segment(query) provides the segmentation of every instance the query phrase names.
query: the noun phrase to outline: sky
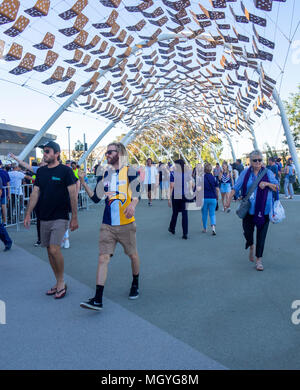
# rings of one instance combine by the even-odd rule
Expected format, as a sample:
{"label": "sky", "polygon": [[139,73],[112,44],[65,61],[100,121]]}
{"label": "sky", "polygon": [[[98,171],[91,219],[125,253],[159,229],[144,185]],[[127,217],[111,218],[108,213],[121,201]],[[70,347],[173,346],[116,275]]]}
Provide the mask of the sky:
{"label": "sky", "polygon": [[[266,62],[265,69],[266,73],[277,81],[277,87],[283,100],[287,99],[291,93],[295,93],[300,82],[300,28],[299,24],[300,14],[300,0],[287,0],[286,3],[274,2],[272,13],[267,13],[267,27],[265,37],[275,42],[274,59],[272,63]],[[0,95],[1,99],[0,110],[0,122],[39,130],[53,113],[59,108],[58,99],[54,100],[43,94],[35,92],[27,87],[21,86],[23,80],[15,78],[20,76],[7,77],[7,72],[4,68],[4,61],[0,59]],[[57,141],[63,150],[68,148],[67,126],[71,126],[70,136],[71,148],[77,140],[83,141],[83,133],[86,137],[86,141],[89,146],[107,126],[110,121],[100,117],[92,117],[88,114],[84,115],[77,112],[64,112],[51,127],[48,132],[57,136]],[[263,150],[266,143],[275,148],[281,148],[284,134],[276,106],[272,111],[268,111],[259,119],[253,114],[252,119],[258,119],[254,127],[259,147]],[[250,139],[250,133],[243,132],[241,136],[233,136],[232,141],[238,158],[253,149],[252,143]],[[122,124],[116,126],[99,144],[106,145],[122,133],[129,132],[129,128]],[[232,156],[228,143],[224,138],[222,158],[228,159]],[[246,7],[255,14],[256,9],[253,5],[253,0],[243,0]],[[61,7],[66,8],[67,5],[72,5],[74,1],[55,1]],[[7,36],[3,34],[5,25],[0,27],[0,39],[7,40]],[[30,6],[36,2],[29,0],[25,0],[21,3]],[[138,4],[132,0],[124,0],[125,5]],[[202,0],[202,4],[210,9],[208,0]],[[36,31],[34,42],[39,40],[38,34],[43,34]],[[35,85],[32,80],[32,84],[27,83],[27,85]],[[156,0],[155,5],[161,1]],[[92,0],[93,5],[97,1]],[[196,4],[198,1],[190,1]],[[299,27],[293,36],[297,26]],[[290,46],[288,39],[291,39]],[[19,84],[14,84],[15,80]]]}

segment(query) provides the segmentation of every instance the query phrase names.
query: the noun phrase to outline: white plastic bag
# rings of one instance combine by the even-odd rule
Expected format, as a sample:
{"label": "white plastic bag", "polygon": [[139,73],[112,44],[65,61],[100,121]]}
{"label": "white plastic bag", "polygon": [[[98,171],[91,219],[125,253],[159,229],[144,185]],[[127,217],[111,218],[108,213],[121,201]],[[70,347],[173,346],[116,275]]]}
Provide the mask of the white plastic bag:
{"label": "white plastic bag", "polygon": [[270,221],[275,224],[282,222],[285,217],[285,212],[283,207],[280,201],[279,200],[275,200],[272,208],[269,215]]}

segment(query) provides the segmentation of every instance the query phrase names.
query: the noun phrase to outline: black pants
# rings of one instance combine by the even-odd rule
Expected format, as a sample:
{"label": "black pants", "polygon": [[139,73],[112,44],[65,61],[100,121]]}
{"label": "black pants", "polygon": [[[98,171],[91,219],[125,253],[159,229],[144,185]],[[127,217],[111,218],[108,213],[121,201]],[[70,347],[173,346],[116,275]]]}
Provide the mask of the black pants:
{"label": "black pants", "polygon": [[180,211],[182,214],[182,223],[183,235],[187,235],[188,233],[188,213],[185,206],[185,202],[181,200],[176,200],[172,199],[172,217],[170,223],[170,227],[169,225],[170,230],[175,232],[178,214]]}
{"label": "black pants", "polygon": [[[265,214],[265,221],[264,225],[260,228],[257,228],[256,237],[256,256],[257,258],[261,258],[263,254],[265,242],[266,237],[269,225],[269,216]],[[243,220],[243,225],[244,235],[246,239],[246,244],[245,249],[247,249],[254,244],[254,230],[255,226],[254,221],[254,215],[247,214],[245,218]]]}

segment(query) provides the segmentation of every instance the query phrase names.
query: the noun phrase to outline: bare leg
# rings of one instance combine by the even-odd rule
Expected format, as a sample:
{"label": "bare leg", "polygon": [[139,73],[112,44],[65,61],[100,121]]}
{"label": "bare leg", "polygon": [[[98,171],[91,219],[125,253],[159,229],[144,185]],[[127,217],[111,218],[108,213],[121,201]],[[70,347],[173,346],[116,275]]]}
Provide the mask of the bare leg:
{"label": "bare leg", "polygon": [[225,193],[221,193],[223,208],[224,211],[225,209],[224,201],[225,199]]}
{"label": "bare leg", "polygon": [[106,281],[107,277],[108,264],[110,260],[110,255],[104,254],[106,255],[101,255],[99,256],[98,267],[97,271],[96,284],[99,285],[104,286]]}
{"label": "bare leg", "polygon": [[47,249],[49,261],[50,264],[56,279],[56,283],[55,286],[52,287],[55,288],[57,287],[58,271],[57,271],[55,262],[54,258],[51,253],[49,247],[47,247]]}
{"label": "bare leg", "polygon": [[51,245],[46,249],[48,250],[48,254],[50,254],[49,259],[50,263],[55,275],[57,282],[57,289],[58,291],[64,288],[65,287],[64,278],[64,260],[63,256],[61,252],[60,246],[55,245]]}
{"label": "bare leg", "polygon": [[249,260],[252,262],[254,262],[255,258],[254,254],[255,250],[255,246],[254,244],[250,246],[249,249]]}
{"label": "bare leg", "polygon": [[129,256],[131,260],[131,264],[132,272],[133,275],[138,275],[140,271],[140,262],[139,258],[138,253],[136,253],[134,254]]}
{"label": "bare leg", "polygon": [[148,191],[148,200],[150,204],[152,202],[151,195],[151,191],[152,190]]}

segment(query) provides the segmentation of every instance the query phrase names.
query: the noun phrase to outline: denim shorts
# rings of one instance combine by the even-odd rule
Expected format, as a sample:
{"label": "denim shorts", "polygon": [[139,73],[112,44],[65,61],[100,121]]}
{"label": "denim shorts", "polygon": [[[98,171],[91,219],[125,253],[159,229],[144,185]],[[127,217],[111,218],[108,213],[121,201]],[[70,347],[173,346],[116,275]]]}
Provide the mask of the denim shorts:
{"label": "denim shorts", "polygon": [[7,198],[5,197],[1,197],[0,205],[1,204],[2,205],[6,205],[7,201]]}
{"label": "denim shorts", "polygon": [[231,192],[231,187],[230,183],[221,183],[220,189],[221,193],[227,193]]}

